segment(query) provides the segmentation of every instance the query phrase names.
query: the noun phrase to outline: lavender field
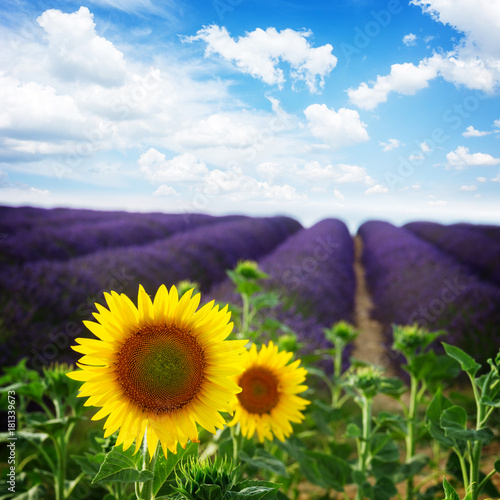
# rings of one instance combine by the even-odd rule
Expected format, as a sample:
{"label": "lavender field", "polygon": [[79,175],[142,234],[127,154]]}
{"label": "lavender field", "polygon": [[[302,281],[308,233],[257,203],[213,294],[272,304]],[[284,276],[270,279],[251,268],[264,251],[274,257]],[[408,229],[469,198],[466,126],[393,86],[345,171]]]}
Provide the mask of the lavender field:
{"label": "lavender field", "polygon": [[356,235],[351,235],[342,219],[328,218],[308,227],[289,217],[212,216],[200,214],[147,214],[82,210],[0,207],[0,333],[3,346],[0,363],[5,366],[27,355],[35,369],[57,360],[76,361],[69,348],[75,337],[86,335],[82,321],[90,318],[96,301],[102,301],[104,291],[114,290],[136,298],[139,283],[151,294],[162,282],[169,286],[187,278],[197,282],[206,300],[239,302],[225,273],[243,259],[255,260],[268,276],[264,289],[280,294],[280,306],[268,313],[296,332],[306,352],[328,345],[322,331],[339,320],[355,323],[356,287],[353,237],[361,238],[363,249],[361,260],[373,304],[372,317],[382,324],[387,346],[391,344],[391,325],[417,323],[433,330],[443,329],[449,332],[446,341],[464,347],[481,362],[496,354],[500,340],[499,227],[458,224],[450,226],[421,222],[399,227],[380,221],[369,221],[363,224]]}

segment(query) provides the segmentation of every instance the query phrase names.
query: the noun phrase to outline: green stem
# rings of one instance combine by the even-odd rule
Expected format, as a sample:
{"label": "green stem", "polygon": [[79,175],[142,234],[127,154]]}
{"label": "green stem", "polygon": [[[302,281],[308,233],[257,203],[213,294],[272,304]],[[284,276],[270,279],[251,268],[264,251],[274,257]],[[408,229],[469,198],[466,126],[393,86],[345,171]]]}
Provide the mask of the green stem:
{"label": "green stem", "polygon": [[238,456],[240,445],[239,438],[238,440],[239,433],[236,428],[235,426],[231,426],[230,429],[230,433],[233,446],[233,461],[234,465],[239,463]]}
{"label": "green stem", "polygon": [[488,480],[496,473],[496,469],[492,469],[479,484],[478,487],[478,491],[482,491],[481,490]]}
{"label": "green stem", "polygon": [[[406,449],[406,461],[410,462],[415,455],[416,441],[416,418],[418,391],[418,379],[413,375],[411,375],[410,384],[410,400],[408,412],[407,422]],[[413,475],[407,478],[407,500],[412,500],[414,495],[414,486]]]}
{"label": "green stem", "polygon": [[[371,426],[372,404],[372,399],[362,395],[361,399],[362,415],[362,437],[359,449],[358,467],[361,472],[365,473],[367,468],[370,448],[369,448],[371,436]],[[357,500],[361,500],[361,491],[358,484],[356,495]]]}
{"label": "green stem", "polygon": [[342,341],[335,345],[334,368],[334,375],[335,387],[332,396],[332,407],[337,409],[339,401],[341,392],[341,387],[339,382],[342,373],[342,358],[344,346]]}
{"label": "green stem", "polygon": [[247,294],[243,293],[242,295],[241,293],[243,305],[242,312],[242,324],[241,328],[243,334],[247,334],[248,330],[249,322],[249,299]]}
{"label": "green stem", "polygon": [[458,457],[461,469],[464,487],[465,491],[468,491],[470,483],[469,481],[469,477],[465,461],[464,456],[461,454],[459,449],[454,447],[453,449]]}
{"label": "green stem", "polygon": [[[143,468],[152,471],[154,474],[155,467],[159,452],[159,448],[157,443],[156,449],[153,455],[150,460],[147,444],[147,439],[144,435],[143,450]],[[152,479],[143,483],[140,499],[143,500],[154,500],[153,486],[154,476]]]}

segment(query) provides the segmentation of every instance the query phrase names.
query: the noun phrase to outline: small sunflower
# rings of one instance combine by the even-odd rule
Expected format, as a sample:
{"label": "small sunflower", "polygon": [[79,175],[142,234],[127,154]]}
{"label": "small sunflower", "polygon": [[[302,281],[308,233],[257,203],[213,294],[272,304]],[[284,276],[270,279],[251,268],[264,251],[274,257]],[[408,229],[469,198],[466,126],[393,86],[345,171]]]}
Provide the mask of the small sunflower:
{"label": "small sunflower", "polygon": [[83,355],[77,364],[82,369],[67,374],[70,378],[83,382],[78,397],[89,397],[84,405],[101,407],[92,420],[108,417],[104,425],[105,438],[120,429],[116,444],[128,449],[135,440],[137,453],[145,436],[151,458],[159,440],[165,453],[169,450],[176,454],[178,442],[184,448],[189,440],[198,441],[197,423],[212,433],[226,424],[220,412],[231,412],[240,389],[233,379],[243,371],[240,354],[245,352],[246,340],[225,340],[233,328],[227,306],[221,310],[211,302],[197,310],[200,300],[199,293],[192,298],[192,289],[180,298],[174,285],[169,292],[163,284],[152,301],[141,285],[139,289],[137,308],[126,295],[113,292],[104,294],[109,309],[97,303],[96,321],[83,322],[98,339],[79,338],[73,349]]}
{"label": "small sunflower", "polygon": [[296,395],[306,390],[308,386],[302,385],[308,371],[304,368],[299,368],[300,359],[288,365],[293,353],[284,351],[279,352],[277,346],[271,341],[268,346],[263,345],[258,353],[255,343],[243,356],[241,361],[245,371],[234,379],[243,390],[237,396],[234,418],[228,425],[240,424],[242,434],[250,439],[256,431],[260,442],[273,439],[273,433],[281,442],[293,432],[291,422],[300,423],[304,418],[302,411],[310,402]]}

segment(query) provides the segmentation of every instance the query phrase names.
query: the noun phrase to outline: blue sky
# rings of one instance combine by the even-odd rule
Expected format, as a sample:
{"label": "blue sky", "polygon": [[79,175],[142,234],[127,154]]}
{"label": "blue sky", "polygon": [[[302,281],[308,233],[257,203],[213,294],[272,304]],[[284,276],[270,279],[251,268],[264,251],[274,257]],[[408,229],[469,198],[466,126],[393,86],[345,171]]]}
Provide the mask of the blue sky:
{"label": "blue sky", "polygon": [[487,0],[386,0],[296,1],[215,0],[211,1],[95,0],[91,2],[6,0],[0,8],[0,148],[0,204],[174,212],[243,213],[254,215],[288,214],[309,225],[325,217],[340,217],[354,230],[366,219],[383,219],[399,224],[414,220],[487,222],[500,224],[500,3]]}

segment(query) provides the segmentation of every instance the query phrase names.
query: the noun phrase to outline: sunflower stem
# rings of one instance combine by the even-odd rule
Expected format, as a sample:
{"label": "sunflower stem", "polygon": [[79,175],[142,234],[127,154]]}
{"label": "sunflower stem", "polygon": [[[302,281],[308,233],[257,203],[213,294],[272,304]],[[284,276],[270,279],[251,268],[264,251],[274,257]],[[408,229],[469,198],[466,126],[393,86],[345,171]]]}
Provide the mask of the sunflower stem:
{"label": "sunflower stem", "polygon": [[[155,451],[152,457],[150,458],[147,443],[147,432],[144,437],[143,444],[143,468],[146,470],[150,470],[154,473],[156,463],[158,455],[158,443],[157,443]],[[140,492],[140,500],[154,500],[153,486],[154,476],[151,480],[144,482],[142,488]]]}

